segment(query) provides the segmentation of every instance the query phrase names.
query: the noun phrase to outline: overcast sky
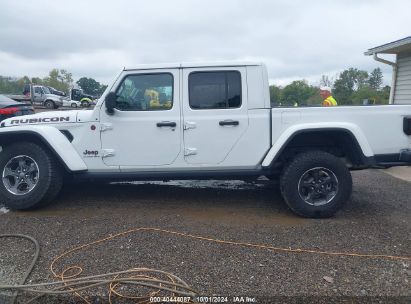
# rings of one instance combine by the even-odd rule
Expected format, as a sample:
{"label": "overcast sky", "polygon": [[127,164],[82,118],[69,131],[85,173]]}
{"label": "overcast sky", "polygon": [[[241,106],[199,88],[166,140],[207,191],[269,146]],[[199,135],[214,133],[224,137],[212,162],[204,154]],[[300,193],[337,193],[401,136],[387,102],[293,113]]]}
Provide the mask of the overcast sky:
{"label": "overcast sky", "polygon": [[370,71],[377,66],[383,69],[386,83],[390,82],[391,69],[363,54],[367,49],[411,35],[411,0],[369,0],[317,1],[223,0],[171,0],[101,1],[73,0],[67,1],[49,0],[33,1],[0,0],[0,75],[15,76],[27,75],[45,77],[52,68],[65,69],[73,73],[75,80],[83,76],[92,77],[106,84],[124,67],[147,63],[194,61],[247,60],[263,61],[267,64],[271,83],[284,85],[294,80],[303,78],[317,85],[322,74],[334,77],[339,72],[349,67],[356,67]]}

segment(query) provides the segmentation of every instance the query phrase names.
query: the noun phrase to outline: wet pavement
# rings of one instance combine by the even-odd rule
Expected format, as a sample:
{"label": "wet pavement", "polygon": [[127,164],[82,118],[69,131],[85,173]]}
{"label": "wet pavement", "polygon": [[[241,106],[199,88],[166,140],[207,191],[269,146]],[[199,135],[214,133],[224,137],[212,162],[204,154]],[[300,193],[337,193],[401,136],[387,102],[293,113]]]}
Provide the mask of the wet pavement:
{"label": "wet pavement", "polygon": [[[202,181],[144,182],[105,184],[75,184],[65,186],[55,203],[41,210],[22,212],[9,211],[0,204],[0,233],[26,233],[38,239],[42,248],[40,258],[30,278],[31,283],[53,280],[49,267],[53,259],[62,252],[79,245],[119,232],[140,227],[153,227],[224,240],[291,248],[300,248],[326,251],[411,256],[411,184],[381,172],[381,171],[354,172],[354,190],[351,200],[334,218],[317,220],[297,217],[287,208],[280,195],[278,185],[266,180],[250,183],[239,181]],[[68,265],[78,264],[84,269],[83,276],[127,269],[134,267],[148,267],[168,271],[182,278],[203,295],[215,295],[260,297],[270,302],[288,302],[312,296],[315,302],[336,303],[348,298],[363,303],[376,302],[374,296],[384,297],[383,303],[401,303],[410,299],[410,260],[397,260],[298,253],[290,253],[219,243],[152,231],[137,231],[71,254],[58,262],[57,268],[61,270]],[[25,241],[0,240],[0,283],[16,282],[29,262],[33,247]],[[101,288],[84,294],[91,300],[97,293],[105,304],[108,290]],[[43,301],[58,303],[61,299],[47,297]],[[82,301],[78,298],[65,298],[66,301]]]}

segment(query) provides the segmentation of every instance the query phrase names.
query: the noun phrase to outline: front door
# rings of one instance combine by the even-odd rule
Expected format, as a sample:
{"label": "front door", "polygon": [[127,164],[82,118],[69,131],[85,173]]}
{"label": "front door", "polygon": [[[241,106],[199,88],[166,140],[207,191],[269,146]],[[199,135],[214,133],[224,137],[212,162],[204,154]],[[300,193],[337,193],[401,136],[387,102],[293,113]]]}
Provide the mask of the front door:
{"label": "front door", "polygon": [[43,102],[44,97],[43,99],[44,94],[42,88],[37,86],[33,88],[33,99],[34,103],[38,104]]}
{"label": "front door", "polygon": [[247,91],[246,74],[246,69],[242,67],[230,68],[188,68],[183,70],[183,79],[184,83],[183,92],[184,145],[185,161],[190,164],[216,165],[221,163],[226,159],[237,143],[246,131],[248,127]]}
{"label": "front door", "polygon": [[179,76],[179,69],[151,71],[149,73],[142,71],[126,73],[115,89],[118,98],[114,114],[110,115],[106,112],[104,105],[101,110],[101,138],[104,163],[109,166],[132,167],[152,167],[172,164],[180,152],[181,140]]}

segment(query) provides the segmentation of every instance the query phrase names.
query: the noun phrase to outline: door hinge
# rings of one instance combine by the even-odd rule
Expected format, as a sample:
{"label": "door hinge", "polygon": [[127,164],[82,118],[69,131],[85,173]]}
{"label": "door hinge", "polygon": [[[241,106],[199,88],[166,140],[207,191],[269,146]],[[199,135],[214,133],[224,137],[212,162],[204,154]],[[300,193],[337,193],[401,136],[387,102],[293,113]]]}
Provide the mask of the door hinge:
{"label": "door hinge", "polygon": [[115,150],[113,149],[103,149],[102,152],[102,158],[115,156]]}
{"label": "door hinge", "polygon": [[194,122],[186,121],[184,124],[184,130],[195,129],[196,127],[196,122]]}
{"label": "door hinge", "polygon": [[196,155],[197,153],[197,149],[195,148],[185,148],[184,151],[184,155],[187,156],[192,155]]}
{"label": "door hinge", "polygon": [[101,132],[102,132],[113,129],[112,123],[101,123],[100,128]]}

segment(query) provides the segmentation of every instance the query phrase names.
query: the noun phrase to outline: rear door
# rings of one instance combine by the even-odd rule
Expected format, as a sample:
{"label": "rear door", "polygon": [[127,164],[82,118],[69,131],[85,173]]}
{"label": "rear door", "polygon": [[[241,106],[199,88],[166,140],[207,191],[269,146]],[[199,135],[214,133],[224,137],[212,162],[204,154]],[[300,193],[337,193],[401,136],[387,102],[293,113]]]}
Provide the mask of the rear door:
{"label": "rear door", "polygon": [[184,134],[183,138],[184,142],[184,157],[186,162],[190,164],[215,165],[222,163],[248,128],[247,90],[246,77],[246,70],[244,67],[228,68],[218,67],[220,68],[187,68],[183,70],[183,106]]}

